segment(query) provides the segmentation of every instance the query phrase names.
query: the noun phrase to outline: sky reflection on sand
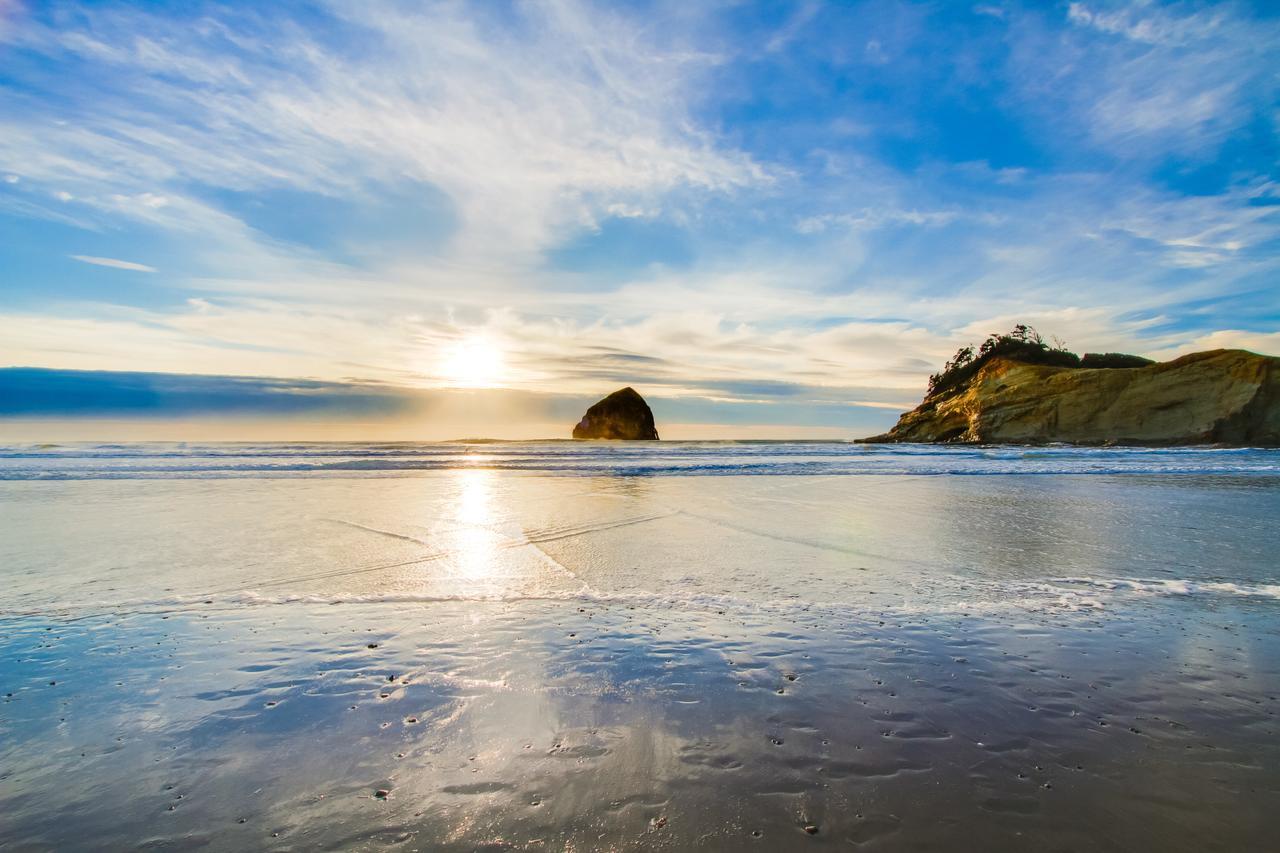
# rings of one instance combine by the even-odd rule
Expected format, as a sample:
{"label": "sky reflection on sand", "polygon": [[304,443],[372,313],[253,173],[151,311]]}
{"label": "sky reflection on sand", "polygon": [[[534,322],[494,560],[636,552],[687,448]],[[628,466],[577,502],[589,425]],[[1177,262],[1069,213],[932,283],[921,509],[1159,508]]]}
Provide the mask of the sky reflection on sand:
{"label": "sky reflection on sand", "polygon": [[0,724],[0,840],[20,846],[73,847],[91,837],[106,847],[333,848],[387,845],[467,850],[502,844],[633,848],[857,845],[938,849],[962,840],[988,850],[1051,848],[1130,850],[1249,849],[1278,830],[1266,802],[1280,792],[1276,730],[1280,674],[1274,541],[1280,478],[1264,476],[541,477],[462,468],[403,479],[88,480],[72,482],[0,482]]}
{"label": "sky reflection on sand", "polygon": [[218,850],[270,845],[339,846],[400,837],[422,847],[565,841],[573,836],[624,848],[679,841],[732,850],[759,832],[777,846],[798,844],[810,822],[830,841],[891,837],[905,846],[941,844],[962,836],[989,849],[1021,849],[1020,833],[1033,832],[1047,844],[1123,849],[1193,849],[1220,844],[1246,850],[1271,819],[1256,805],[1280,789],[1274,758],[1278,641],[1274,631],[1249,630],[1251,605],[1233,605],[1209,620],[1187,618],[1172,601],[1140,618],[1103,615],[1012,619],[733,611],[457,602],[388,610],[384,605],[305,606],[12,624],[5,637],[6,739],[3,802],[21,841],[61,846],[85,836],[126,847],[145,837],[166,845],[208,841]]}

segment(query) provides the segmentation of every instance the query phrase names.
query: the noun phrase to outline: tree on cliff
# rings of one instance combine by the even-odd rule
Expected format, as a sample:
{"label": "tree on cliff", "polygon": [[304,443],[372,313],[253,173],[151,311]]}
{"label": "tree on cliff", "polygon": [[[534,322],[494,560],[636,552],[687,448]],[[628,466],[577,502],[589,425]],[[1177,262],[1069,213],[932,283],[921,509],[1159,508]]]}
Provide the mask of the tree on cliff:
{"label": "tree on cliff", "polygon": [[962,347],[940,372],[930,375],[927,397],[941,393],[957,386],[975,374],[985,364],[993,358],[1001,356],[1022,362],[1067,367],[1079,367],[1082,361],[1078,355],[1067,350],[1061,341],[1055,339],[1053,345],[1048,344],[1035,328],[1025,324],[1018,324],[1007,334],[991,333],[976,350],[971,346]]}

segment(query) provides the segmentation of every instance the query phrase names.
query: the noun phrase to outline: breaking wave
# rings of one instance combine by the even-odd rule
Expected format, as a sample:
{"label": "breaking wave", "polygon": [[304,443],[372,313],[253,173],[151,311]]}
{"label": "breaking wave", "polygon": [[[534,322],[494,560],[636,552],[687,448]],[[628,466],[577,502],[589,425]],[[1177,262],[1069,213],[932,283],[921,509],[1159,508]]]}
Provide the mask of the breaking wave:
{"label": "breaking wave", "polygon": [[673,442],[627,444],[550,441],[398,444],[298,443],[235,444],[231,443],[37,444],[0,446],[0,480],[186,479],[421,476],[443,471],[485,469],[558,476],[877,475],[1125,475],[1133,474],[1236,475],[1280,475],[1280,450],[1245,448],[1109,448],[998,446],[864,445],[851,442],[769,441]]}

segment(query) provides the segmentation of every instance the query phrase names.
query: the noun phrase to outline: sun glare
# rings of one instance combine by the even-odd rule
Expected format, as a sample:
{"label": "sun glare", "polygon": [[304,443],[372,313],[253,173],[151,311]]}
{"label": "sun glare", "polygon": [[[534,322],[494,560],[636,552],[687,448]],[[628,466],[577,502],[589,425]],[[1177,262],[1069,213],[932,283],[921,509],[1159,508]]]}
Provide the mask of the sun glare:
{"label": "sun glare", "polygon": [[470,388],[492,388],[501,385],[505,375],[505,361],[500,347],[489,338],[479,335],[471,335],[452,343],[444,350],[439,372],[442,378],[455,387]]}

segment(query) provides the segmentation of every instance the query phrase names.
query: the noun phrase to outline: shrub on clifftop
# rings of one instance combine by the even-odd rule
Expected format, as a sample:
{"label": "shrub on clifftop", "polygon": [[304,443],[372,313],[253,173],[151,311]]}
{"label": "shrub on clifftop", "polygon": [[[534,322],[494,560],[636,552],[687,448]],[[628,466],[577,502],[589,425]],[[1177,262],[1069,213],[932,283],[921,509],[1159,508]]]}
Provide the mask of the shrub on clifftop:
{"label": "shrub on clifftop", "polygon": [[1000,356],[1023,362],[1065,367],[1081,367],[1080,357],[1069,351],[1058,341],[1051,347],[1033,327],[1018,323],[1008,334],[991,334],[976,350],[971,346],[962,347],[940,372],[930,376],[927,396],[933,396],[955,387],[974,375],[991,359]]}
{"label": "shrub on clifftop", "polygon": [[1155,363],[1153,360],[1135,355],[1120,353],[1086,353],[1081,357],[1080,367],[1093,369],[1106,368],[1139,368]]}

